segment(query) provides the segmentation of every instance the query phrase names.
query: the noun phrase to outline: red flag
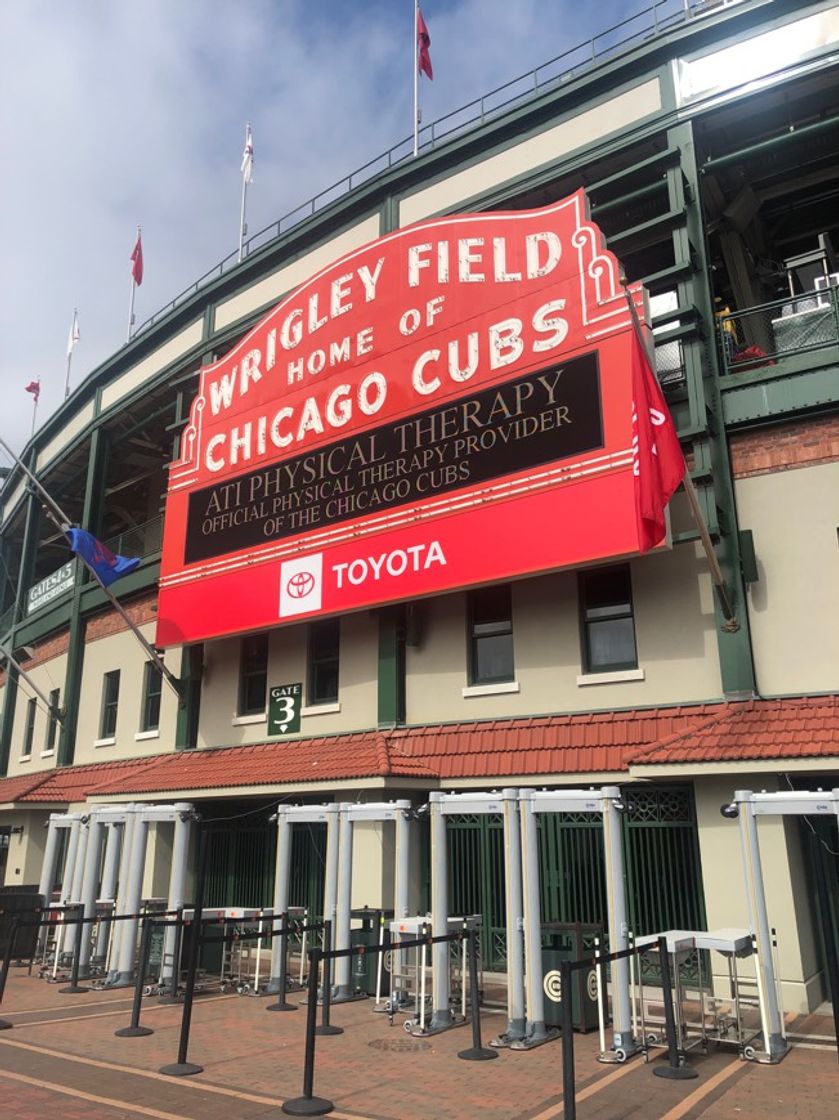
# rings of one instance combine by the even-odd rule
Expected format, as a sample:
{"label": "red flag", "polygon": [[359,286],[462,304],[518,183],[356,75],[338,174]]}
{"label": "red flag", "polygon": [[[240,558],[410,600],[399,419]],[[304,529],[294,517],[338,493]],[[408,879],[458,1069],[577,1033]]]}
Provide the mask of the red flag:
{"label": "red flag", "polygon": [[137,240],[130,256],[131,264],[131,273],[134,281],[137,286],[141,285],[143,278],[143,257],[141,235],[138,230]]}
{"label": "red flag", "polygon": [[633,407],[632,424],[633,472],[635,479],[635,502],[640,552],[644,552],[662,542],[666,526],[664,509],[685,475],[686,466],[671,415],[642,343],[636,336],[633,341],[632,374]]}
{"label": "red flag", "polygon": [[417,8],[417,61],[418,71],[426,74],[429,79],[433,81],[433,69],[429,51],[431,39],[420,8]]}
{"label": "red flag", "polygon": [[32,380],[29,384],[25,386],[25,390],[33,395],[36,404],[38,403],[40,391],[40,381],[39,380]]}

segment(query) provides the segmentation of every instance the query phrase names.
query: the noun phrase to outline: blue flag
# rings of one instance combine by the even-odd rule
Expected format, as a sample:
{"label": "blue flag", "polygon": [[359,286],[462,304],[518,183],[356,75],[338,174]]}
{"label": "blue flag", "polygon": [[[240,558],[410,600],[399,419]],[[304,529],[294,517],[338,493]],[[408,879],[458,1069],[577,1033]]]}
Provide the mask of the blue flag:
{"label": "blue flag", "polygon": [[140,565],[140,558],[129,558],[115,554],[91,534],[83,529],[70,528],[65,531],[70,543],[71,549],[84,560],[105,587],[109,586],[119,578],[135,570]]}

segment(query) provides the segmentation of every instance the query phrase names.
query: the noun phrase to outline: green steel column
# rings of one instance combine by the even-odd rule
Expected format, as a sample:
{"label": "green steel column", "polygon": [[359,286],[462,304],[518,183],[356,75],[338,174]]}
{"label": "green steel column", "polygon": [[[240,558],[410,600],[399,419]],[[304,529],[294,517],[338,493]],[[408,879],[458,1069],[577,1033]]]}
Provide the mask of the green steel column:
{"label": "green steel column", "polygon": [[[26,595],[32,580],[38,542],[40,519],[40,506],[35,492],[31,489],[26,499],[27,508],[20,564],[15,595],[15,621],[20,618],[25,609]],[[0,776],[7,774],[11,750],[18,686],[19,675],[11,664],[7,664],[2,721],[0,725]],[[7,636],[10,649],[15,647],[15,627],[12,626]],[[34,471],[36,465],[34,452],[28,456],[27,466]]]}
{"label": "green steel column", "polygon": [[9,663],[6,668],[6,681],[4,691],[5,695],[3,704],[2,719],[0,723],[0,778],[8,774],[8,768],[18,689],[18,673]]}
{"label": "green steel column", "polygon": [[175,745],[176,750],[194,749],[197,745],[203,666],[204,644],[183,647],[180,677],[183,689],[184,702],[178,707],[176,724]]}
{"label": "green steel column", "polygon": [[[84,658],[86,622],[81,611],[81,596],[86,569],[84,565],[78,564],[71,608],[65,684],[62,700],[66,715],[60,727],[58,742],[58,766],[68,766],[73,765]],[[104,494],[107,445],[106,433],[100,426],[92,432],[84,499],[82,521],[83,527],[94,533],[98,531]]]}
{"label": "green steel column", "polygon": [[673,233],[677,258],[689,255],[696,269],[678,284],[679,305],[698,307],[704,324],[704,337],[684,343],[686,375],[693,439],[694,465],[693,474],[709,530],[715,539],[717,553],[739,626],[735,631],[724,628],[725,619],[716,600],[714,604],[722,690],[726,696],[752,695],[756,688],[747,603],[740,562],[737,515],[719,385],[718,359],[715,342],[713,308],[700,203],[699,175],[691,124],[685,123],[668,131],[668,142],[681,152],[680,166],[672,174],[685,177],[671,181],[671,192],[681,196],[676,201],[686,209],[686,225]]}
{"label": "green steel column", "polygon": [[378,675],[378,727],[392,727],[405,722],[405,638],[404,607],[397,606],[382,609],[379,616]]}

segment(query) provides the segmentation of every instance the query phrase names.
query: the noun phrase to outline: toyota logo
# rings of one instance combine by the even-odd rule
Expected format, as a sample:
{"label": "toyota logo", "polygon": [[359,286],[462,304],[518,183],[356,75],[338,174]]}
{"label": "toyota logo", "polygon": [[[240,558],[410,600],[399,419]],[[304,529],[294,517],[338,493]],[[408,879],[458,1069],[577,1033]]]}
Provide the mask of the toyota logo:
{"label": "toyota logo", "polygon": [[286,585],[287,594],[292,598],[301,599],[310,594],[314,588],[315,584],[315,578],[310,572],[300,572],[290,577]]}

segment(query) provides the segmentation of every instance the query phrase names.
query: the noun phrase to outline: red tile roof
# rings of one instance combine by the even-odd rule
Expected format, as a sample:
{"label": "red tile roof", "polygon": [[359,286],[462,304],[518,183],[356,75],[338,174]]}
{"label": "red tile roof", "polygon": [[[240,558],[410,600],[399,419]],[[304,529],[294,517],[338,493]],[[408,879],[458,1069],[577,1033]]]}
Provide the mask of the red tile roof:
{"label": "red tile roof", "polygon": [[522,776],[628,773],[630,766],[839,756],[839,696],[828,696],[711,704],[619,712],[588,713],[407,728],[155,755],[141,759],[57,769],[0,780],[0,804],[12,802],[34,804],[82,802],[90,794],[128,797],[132,795],[311,782],[323,786],[337,781],[373,778],[415,778],[432,783],[466,778],[487,779]]}
{"label": "red tile roof", "polygon": [[632,760],[633,766],[678,763],[711,763],[716,762],[828,757],[839,757],[839,695],[789,698],[773,700],[755,700],[724,705],[700,727],[674,735],[637,754]]}

